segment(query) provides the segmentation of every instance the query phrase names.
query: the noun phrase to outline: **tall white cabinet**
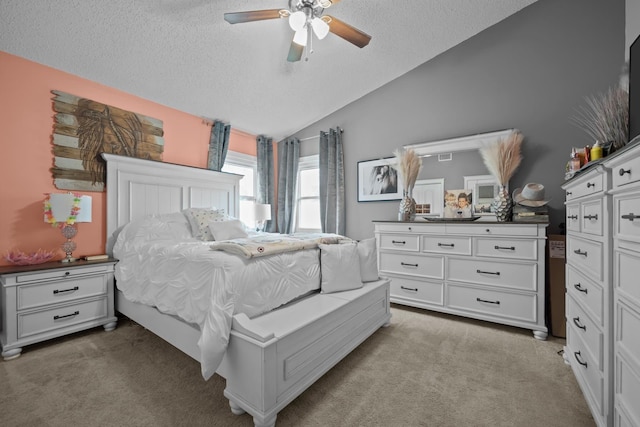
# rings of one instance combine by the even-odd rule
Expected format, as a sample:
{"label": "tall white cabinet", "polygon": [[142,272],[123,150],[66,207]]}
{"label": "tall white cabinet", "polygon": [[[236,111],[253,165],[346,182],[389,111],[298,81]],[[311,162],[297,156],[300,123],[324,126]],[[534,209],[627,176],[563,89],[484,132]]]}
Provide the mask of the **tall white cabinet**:
{"label": "tall white cabinet", "polygon": [[548,332],[545,322],[545,256],[547,223],[449,222],[421,222],[376,221],[374,224],[378,250],[378,262],[380,274],[391,279],[391,302],[524,328],[532,330],[535,338],[546,339]]}
{"label": "tall white cabinet", "polygon": [[640,280],[640,145],[628,146],[581,173],[563,185],[566,192],[566,213],[567,235],[566,304],[567,336],[564,359],[571,365],[598,426],[640,427]]}

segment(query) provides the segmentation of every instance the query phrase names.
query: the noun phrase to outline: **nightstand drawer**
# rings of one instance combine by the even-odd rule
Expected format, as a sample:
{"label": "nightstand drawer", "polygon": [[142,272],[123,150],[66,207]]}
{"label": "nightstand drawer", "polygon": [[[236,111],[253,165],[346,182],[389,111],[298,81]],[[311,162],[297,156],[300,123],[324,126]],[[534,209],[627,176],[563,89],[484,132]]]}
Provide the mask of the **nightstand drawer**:
{"label": "nightstand drawer", "polygon": [[48,280],[65,279],[88,274],[104,273],[113,269],[112,265],[108,264],[99,265],[77,268],[79,267],[71,266],[68,268],[60,268],[49,270],[33,272],[26,272],[16,275],[16,283],[23,283],[44,280]]}
{"label": "nightstand drawer", "polygon": [[97,276],[81,277],[65,280],[29,285],[19,286],[17,293],[17,309],[20,310],[37,307],[43,305],[68,301],[88,297],[102,295],[106,294],[107,278],[103,275]]}
{"label": "nightstand drawer", "polygon": [[108,312],[107,307],[108,307],[107,298],[105,297],[98,300],[90,301],[53,308],[46,310],[18,314],[18,337],[19,339],[57,329],[59,329],[106,317]]}

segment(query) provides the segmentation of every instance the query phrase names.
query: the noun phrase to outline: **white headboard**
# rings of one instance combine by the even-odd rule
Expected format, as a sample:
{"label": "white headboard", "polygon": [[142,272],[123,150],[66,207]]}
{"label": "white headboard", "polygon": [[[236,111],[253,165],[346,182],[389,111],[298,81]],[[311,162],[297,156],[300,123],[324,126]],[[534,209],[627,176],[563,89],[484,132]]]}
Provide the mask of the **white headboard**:
{"label": "white headboard", "polygon": [[218,172],[205,169],[103,153],[102,157],[107,161],[107,236],[106,253],[111,255],[117,232],[129,222],[148,215],[177,212],[190,207],[209,207],[224,208],[229,215],[237,217],[239,206],[239,185],[240,175]]}

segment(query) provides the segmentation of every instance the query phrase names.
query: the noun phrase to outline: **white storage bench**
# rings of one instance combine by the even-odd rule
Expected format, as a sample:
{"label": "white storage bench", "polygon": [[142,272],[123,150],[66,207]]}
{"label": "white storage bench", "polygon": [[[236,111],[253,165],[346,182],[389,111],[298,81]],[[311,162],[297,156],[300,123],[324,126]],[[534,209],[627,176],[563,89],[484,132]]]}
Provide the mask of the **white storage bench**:
{"label": "white storage bench", "polygon": [[388,279],[367,283],[361,289],[327,294],[315,294],[253,319],[240,315],[234,316],[229,346],[224,360],[219,370],[220,374],[228,380],[224,394],[229,400],[232,411],[236,414],[248,413],[252,415],[256,426],[273,426],[278,412],[294,399],[380,327],[389,325],[391,316]]}

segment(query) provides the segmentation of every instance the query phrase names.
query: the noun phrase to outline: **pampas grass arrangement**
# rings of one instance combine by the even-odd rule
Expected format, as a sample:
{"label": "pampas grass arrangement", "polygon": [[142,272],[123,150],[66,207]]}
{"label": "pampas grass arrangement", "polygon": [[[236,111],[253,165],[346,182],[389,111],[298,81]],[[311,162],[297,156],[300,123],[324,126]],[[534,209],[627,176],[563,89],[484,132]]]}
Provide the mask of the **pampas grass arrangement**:
{"label": "pampas grass arrangement", "polygon": [[612,143],[614,149],[619,149],[626,145],[628,141],[629,111],[629,103],[628,92],[619,87],[615,87],[602,94],[595,96],[584,97],[586,105],[582,106],[578,109],[578,114],[572,118],[573,123],[581,127],[594,141],[599,141],[604,144]]}
{"label": "pampas grass arrangement", "polygon": [[501,138],[497,141],[481,148],[480,152],[484,162],[488,170],[495,178],[501,186],[506,186],[520,164],[522,159],[521,152],[521,146],[524,137],[519,131],[515,130],[510,135],[505,138]]}
{"label": "pampas grass arrangement", "polygon": [[396,160],[398,173],[402,179],[403,189],[408,195],[412,192],[416,182],[417,178],[422,167],[422,159],[411,148],[406,150],[396,150],[394,153]]}

